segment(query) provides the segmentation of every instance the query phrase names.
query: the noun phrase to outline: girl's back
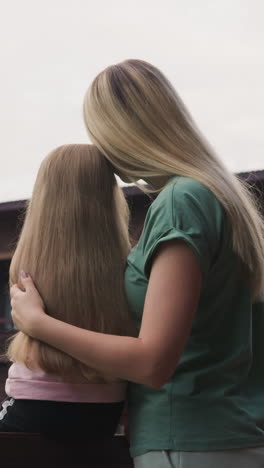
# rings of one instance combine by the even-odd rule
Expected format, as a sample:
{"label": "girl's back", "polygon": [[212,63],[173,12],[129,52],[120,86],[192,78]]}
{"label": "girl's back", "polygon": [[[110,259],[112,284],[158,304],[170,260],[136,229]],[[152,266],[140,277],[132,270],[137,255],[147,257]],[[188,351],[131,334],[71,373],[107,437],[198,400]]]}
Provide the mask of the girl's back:
{"label": "girl's back", "polygon": [[[127,254],[130,247],[128,233],[128,209],[123,195],[117,184],[111,167],[92,145],[69,145],[58,148],[48,155],[41,165],[18,244],[10,268],[10,284],[20,283],[20,273],[22,269],[29,272],[40,290],[48,314],[76,326],[106,333],[132,335],[133,328],[129,315],[123,288],[123,273]],[[43,343],[37,342],[20,331],[9,344],[8,357],[15,363],[10,367],[6,388],[7,393],[13,400],[8,400],[12,409],[3,412],[16,416],[15,407],[25,423],[20,429],[39,432],[48,425],[44,421],[66,403],[68,424],[61,415],[56,432],[61,432],[64,428],[69,430],[69,403],[73,405],[74,421],[87,419],[90,411],[98,411],[100,421],[107,410],[115,424],[120,412],[124,398],[124,383],[118,381],[113,376],[100,374],[69,356]],[[80,405],[82,417],[76,413],[76,403]],[[13,416],[12,425],[19,424]],[[8,424],[4,414],[2,424]],[[104,411],[100,408],[99,402],[103,403]],[[61,408],[61,414],[66,414],[65,410]],[[33,412],[28,420],[29,412]]]}

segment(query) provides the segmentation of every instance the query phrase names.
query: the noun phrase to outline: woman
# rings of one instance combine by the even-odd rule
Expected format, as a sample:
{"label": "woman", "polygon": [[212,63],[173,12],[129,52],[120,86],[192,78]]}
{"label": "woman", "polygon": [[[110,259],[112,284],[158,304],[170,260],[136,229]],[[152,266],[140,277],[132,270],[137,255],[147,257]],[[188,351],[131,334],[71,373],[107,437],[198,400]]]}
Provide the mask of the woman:
{"label": "woman", "polygon": [[[21,235],[10,268],[10,283],[18,282],[22,266],[30,271],[43,299],[46,312],[50,316],[73,325],[99,332],[122,335],[133,334],[134,330],[129,314],[123,286],[123,273],[127,255],[130,249],[128,233],[128,209],[123,193],[118,186],[111,166],[105,158],[99,156],[99,151],[93,145],[65,145],[54,150],[42,162],[27,211]],[[0,431],[52,432],[58,436],[83,437],[102,437],[114,434],[123,406],[125,394],[125,384],[112,376],[111,371],[99,372],[53,347],[33,339],[19,331],[8,346],[8,358],[13,361],[6,384],[7,400],[3,403],[0,415]]]}
{"label": "woman", "polygon": [[114,336],[82,330],[45,315],[40,297],[30,277],[24,281],[25,293],[15,286],[11,290],[14,322],[32,336],[57,348],[102,372],[109,370],[115,375],[132,382],[129,387],[129,410],[131,446],[135,467],[206,467],[259,468],[264,466],[264,404],[263,339],[264,321],[262,300],[264,293],[264,257],[263,222],[246,187],[224,167],[197,129],[184,105],[164,75],[152,65],[138,60],[129,60],[107,68],[97,76],[85,96],[84,117],[90,138],[126,181],[146,180],[159,194],[149,209],[140,241],[129,255],[125,275],[125,286],[130,308],[137,322],[139,333],[137,338]]}

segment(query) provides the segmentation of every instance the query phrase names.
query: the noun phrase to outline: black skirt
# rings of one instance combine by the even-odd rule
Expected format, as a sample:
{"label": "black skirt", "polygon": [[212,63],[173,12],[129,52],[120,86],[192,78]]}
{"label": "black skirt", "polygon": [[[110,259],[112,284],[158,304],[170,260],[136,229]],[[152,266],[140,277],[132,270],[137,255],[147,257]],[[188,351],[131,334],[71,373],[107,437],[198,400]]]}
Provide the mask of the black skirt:
{"label": "black skirt", "polygon": [[75,439],[111,437],[115,433],[124,405],[123,401],[115,403],[79,403],[35,400],[15,399],[8,397],[2,403],[0,409],[0,432],[19,432],[40,433],[50,437]]}

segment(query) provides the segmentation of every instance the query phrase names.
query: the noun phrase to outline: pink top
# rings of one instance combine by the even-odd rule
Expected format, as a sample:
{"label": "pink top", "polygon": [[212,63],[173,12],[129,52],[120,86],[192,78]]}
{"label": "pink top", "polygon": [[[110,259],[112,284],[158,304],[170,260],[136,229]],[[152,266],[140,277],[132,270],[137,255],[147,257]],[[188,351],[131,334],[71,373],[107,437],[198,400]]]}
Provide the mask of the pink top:
{"label": "pink top", "polygon": [[126,385],[124,382],[100,383],[89,383],[84,377],[80,377],[77,382],[71,383],[64,382],[61,377],[47,374],[42,369],[32,370],[21,363],[13,363],[9,369],[8,376],[6,381],[5,390],[7,395],[16,399],[44,400],[66,402],[76,402],[107,403],[123,401],[125,398]]}

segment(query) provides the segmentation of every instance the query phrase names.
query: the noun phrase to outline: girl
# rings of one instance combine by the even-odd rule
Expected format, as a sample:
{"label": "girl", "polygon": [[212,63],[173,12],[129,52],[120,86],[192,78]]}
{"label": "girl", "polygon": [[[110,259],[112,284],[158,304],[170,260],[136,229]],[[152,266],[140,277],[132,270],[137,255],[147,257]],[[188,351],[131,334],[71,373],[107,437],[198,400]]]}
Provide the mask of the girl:
{"label": "girl", "polygon": [[[126,202],[109,163],[99,155],[99,151],[92,145],[66,145],[53,150],[41,164],[21,234],[10,268],[10,284],[18,283],[22,287],[19,277],[22,266],[30,272],[41,294],[46,313],[50,316],[76,326],[100,332],[121,335],[131,334],[133,329],[127,306],[123,288],[123,270],[130,247],[128,233],[128,211]],[[0,415],[0,430],[55,433],[60,436],[84,436],[102,437],[113,434],[122,410],[125,390],[124,383],[113,377],[110,369],[103,372],[97,371],[49,345],[37,341],[20,331],[12,340],[8,349],[8,358],[15,363],[10,367],[6,387],[8,398],[4,403]]]}
{"label": "girl", "polygon": [[126,181],[146,180],[159,194],[149,209],[140,241],[129,255],[125,275],[125,286],[130,307],[137,322],[139,333],[138,338],[113,336],[80,329],[45,314],[40,297],[30,276],[23,281],[25,292],[14,286],[11,290],[13,313],[15,324],[30,335],[57,348],[102,372],[108,371],[131,382],[128,395],[131,442],[131,450],[136,468],[161,467],[202,468],[206,467],[259,468],[264,466],[264,394],[263,343],[264,319],[262,298],[264,294],[264,256],[263,221],[247,188],[227,170],[201,135],[173,87],[158,69],[143,61],[129,60],[107,68],[97,76],[85,96],[84,116],[90,138]]}

